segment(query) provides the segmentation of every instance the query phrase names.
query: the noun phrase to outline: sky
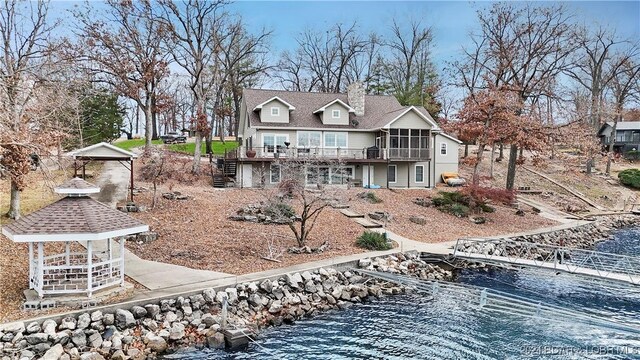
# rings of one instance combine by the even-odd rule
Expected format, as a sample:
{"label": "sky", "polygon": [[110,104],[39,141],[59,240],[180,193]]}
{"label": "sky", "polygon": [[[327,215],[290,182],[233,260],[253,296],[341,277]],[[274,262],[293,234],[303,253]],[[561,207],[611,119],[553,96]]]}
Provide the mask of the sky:
{"label": "sky", "polygon": [[[469,39],[468,33],[477,27],[476,12],[492,4],[486,1],[306,1],[237,1],[229,7],[244,17],[249,26],[257,30],[263,27],[274,31],[272,47],[275,53],[295,47],[295,36],[306,28],[317,29],[326,29],[337,23],[351,24],[355,19],[363,33],[374,31],[384,34],[388,29],[393,19],[414,19],[432,27],[434,35],[434,61],[441,70],[446,65],[446,61],[453,60],[460,52],[461,47],[468,43]],[[618,33],[631,39],[640,39],[640,0],[632,1],[586,1],[564,2],[567,7],[575,12],[575,20],[588,26],[599,24],[615,28]]]}

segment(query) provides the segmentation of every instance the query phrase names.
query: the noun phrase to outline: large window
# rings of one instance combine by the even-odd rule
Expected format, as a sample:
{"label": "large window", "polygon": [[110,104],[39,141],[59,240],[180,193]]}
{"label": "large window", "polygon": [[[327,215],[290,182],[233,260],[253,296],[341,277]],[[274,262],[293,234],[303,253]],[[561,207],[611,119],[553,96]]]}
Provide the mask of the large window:
{"label": "large window", "polygon": [[281,169],[280,165],[275,164],[271,164],[270,167],[270,183],[279,183],[281,179]]}
{"label": "large window", "polygon": [[321,132],[311,131],[297,131],[297,146],[301,148],[308,148],[321,147]]}
{"label": "large window", "polygon": [[347,148],[347,132],[324,132],[324,146],[328,148]]}
{"label": "large window", "polygon": [[429,145],[428,143],[429,137],[429,130],[411,129],[390,129],[389,133],[390,137],[390,148],[400,148],[405,149],[409,148],[416,149],[428,149]]}
{"label": "large window", "polygon": [[424,165],[416,165],[415,168],[415,182],[418,183],[423,183],[424,181]]}
{"label": "large window", "polygon": [[335,166],[309,166],[306,170],[306,182],[308,185],[319,184],[331,184],[335,185],[340,184],[347,184],[348,180],[353,178],[354,172],[353,167]]}
{"label": "large window", "polygon": [[396,183],[397,179],[397,166],[395,165],[388,165],[388,182],[391,183]]}
{"label": "large window", "polygon": [[280,153],[284,153],[284,150],[286,147],[284,143],[289,141],[288,135],[271,134],[263,134],[263,144],[265,153],[273,153],[277,152]]}

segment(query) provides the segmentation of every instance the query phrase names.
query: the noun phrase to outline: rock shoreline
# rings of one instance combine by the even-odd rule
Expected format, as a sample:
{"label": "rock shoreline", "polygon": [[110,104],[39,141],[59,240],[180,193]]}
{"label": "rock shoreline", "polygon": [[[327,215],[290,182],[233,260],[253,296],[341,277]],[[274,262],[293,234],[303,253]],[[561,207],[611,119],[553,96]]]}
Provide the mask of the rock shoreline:
{"label": "rock shoreline", "polygon": [[[210,288],[197,295],[176,298],[106,313],[96,311],[65,317],[61,321],[47,320],[42,323],[15,323],[0,328],[0,360],[24,359],[67,360],[134,359],[153,359],[162,354],[186,347],[225,348],[225,340],[223,332],[222,304],[225,298],[228,303],[227,323],[233,328],[244,328],[254,331],[271,326],[276,326],[333,309],[344,309],[370,298],[404,293],[406,289],[399,285],[360,275],[351,270],[339,271],[332,268],[321,268],[316,271],[288,274],[273,280],[244,283],[218,291]],[[400,253],[378,258],[359,260],[358,267],[372,270],[411,275],[426,279],[449,280],[454,276],[451,272],[425,262],[415,253]]]}

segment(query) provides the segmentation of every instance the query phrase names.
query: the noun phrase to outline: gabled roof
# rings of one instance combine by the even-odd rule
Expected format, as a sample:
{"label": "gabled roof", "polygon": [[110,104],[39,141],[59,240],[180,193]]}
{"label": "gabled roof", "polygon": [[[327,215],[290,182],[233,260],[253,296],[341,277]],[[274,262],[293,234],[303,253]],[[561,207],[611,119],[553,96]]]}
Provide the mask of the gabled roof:
{"label": "gabled roof", "polygon": [[463,142],[456,138],[443,132],[441,132],[437,134],[440,135],[460,144],[464,143]]}
{"label": "gabled roof", "polygon": [[274,100],[276,100],[280,102],[288,107],[290,111],[293,110],[295,110],[295,107],[287,102],[285,101],[281,98],[277,96],[275,96],[257,105],[253,108],[253,111],[260,110],[261,110],[264,105]]}
{"label": "gabled roof", "polygon": [[[348,98],[347,94],[308,92],[298,92],[279,90],[257,89],[244,89],[243,96],[247,109],[252,109],[275,98],[284,99],[295,107],[296,111],[289,114],[289,123],[261,123],[259,113],[252,111],[248,112],[249,126],[253,128],[281,128],[304,129],[340,129],[356,131],[373,131],[381,129],[409,108],[400,104],[394,96],[384,95],[365,95],[365,107],[363,116],[358,116],[354,113],[349,113],[349,125],[326,125],[322,123],[322,118],[313,112],[338,99],[343,103],[348,105]],[[414,110],[418,112],[423,118],[427,118],[433,121],[424,107],[413,106]],[[436,124],[434,130],[439,129]],[[357,126],[352,125],[357,122]]]}
{"label": "gabled roof", "polygon": [[88,182],[80,178],[75,178],[71,179],[55,188],[54,191],[59,194],[77,194],[75,195],[86,194],[99,193],[101,188]]}
{"label": "gabled roof", "polygon": [[74,159],[83,157],[94,158],[104,158],[127,159],[133,159],[138,157],[135,153],[117,147],[111,144],[105,142],[101,142],[96,144],[69,152],[68,155],[72,156]]}
{"label": "gabled roof", "polygon": [[439,130],[439,127],[435,121],[431,117],[427,112],[423,112],[417,109],[417,107],[413,106],[403,109],[403,111],[397,111],[400,113],[382,128],[389,128],[391,124],[399,119],[410,111],[414,112],[420,117],[431,125],[433,130]]}
{"label": "gabled roof", "polygon": [[[616,128],[618,130],[640,130],[640,121],[622,121],[617,123]],[[613,127],[614,123],[612,122],[608,122],[604,125],[607,125],[611,127]]]}
{"label": "gabled roof", "polygon": [[355,113],[355,109],[350,106],[341,100],[339,99],[335,99],[322,107],[313,112],[315,114],[320,112],[324,112],[326,109],[328,107],[332,105],[337,102],[346,108],[347,108],[349,113]]}
{"label": "gabled roof", "polygon": [[149,226],[120,211],[87,197],[64,197],[56,202],[21,218],[3,227],[1,233],[14,242],[57,241],[100,240],[148,231]]}

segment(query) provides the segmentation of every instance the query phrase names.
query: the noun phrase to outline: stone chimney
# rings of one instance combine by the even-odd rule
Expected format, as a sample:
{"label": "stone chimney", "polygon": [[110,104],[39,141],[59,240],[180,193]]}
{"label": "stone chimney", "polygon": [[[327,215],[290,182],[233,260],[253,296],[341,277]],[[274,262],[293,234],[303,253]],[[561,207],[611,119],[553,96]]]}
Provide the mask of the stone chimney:
{"label": "stone chimney", "polygon": [[364,86],[362,82],[355,82],[347,86],[347,90],[348,102],[351,107],[355,109],[356,116],[363,116],[365,112],[365,91]]}

